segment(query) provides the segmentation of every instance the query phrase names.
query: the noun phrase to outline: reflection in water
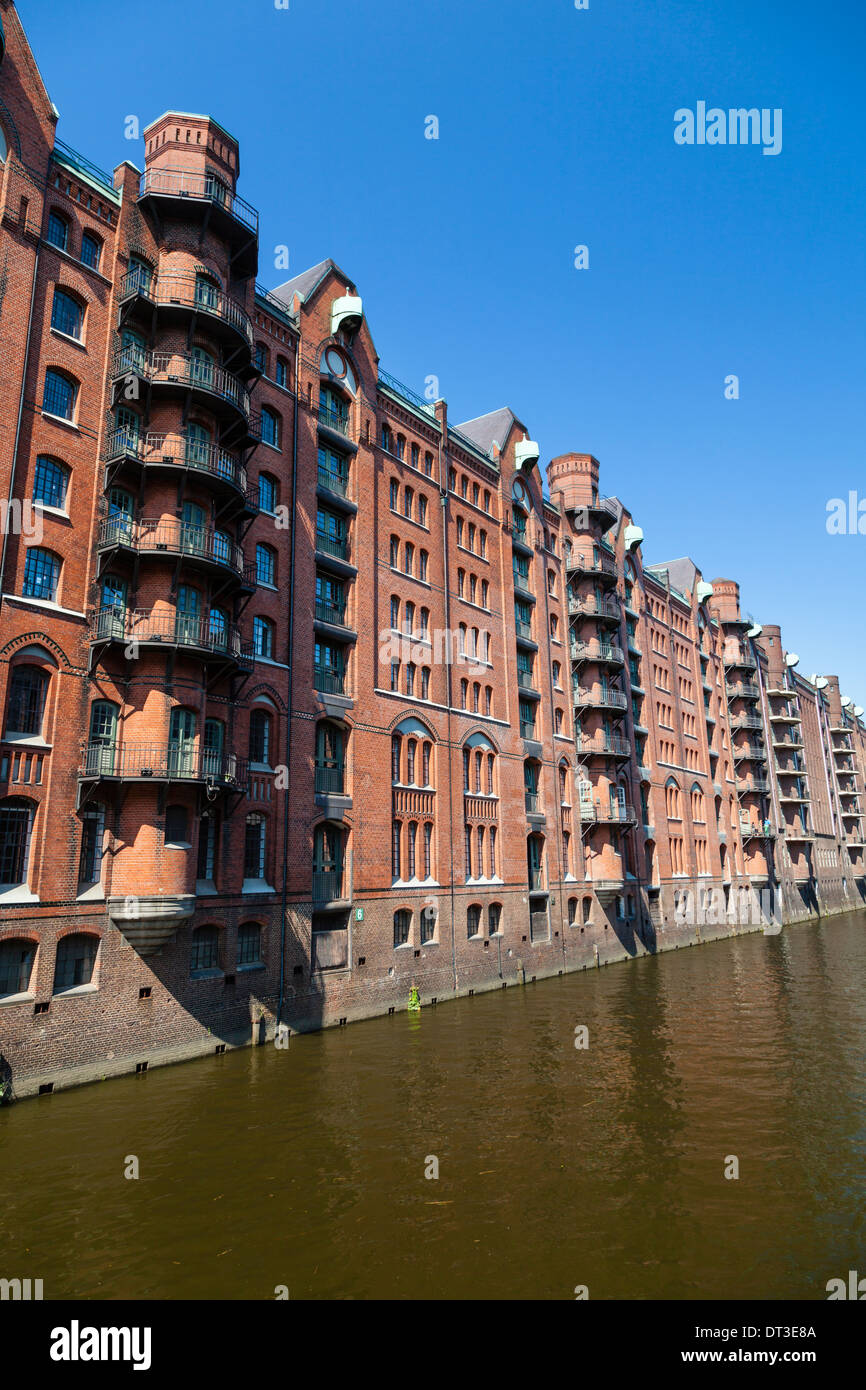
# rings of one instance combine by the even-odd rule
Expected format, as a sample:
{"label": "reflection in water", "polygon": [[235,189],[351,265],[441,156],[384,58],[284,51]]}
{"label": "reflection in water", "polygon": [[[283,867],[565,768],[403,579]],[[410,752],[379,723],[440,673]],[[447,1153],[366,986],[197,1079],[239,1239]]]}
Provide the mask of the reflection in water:
{"label": "reflection in water", "polygon": [[[587,1284],[591,1298],[824,1298],[826,1280],[866,1266],[862,1193],[866,1136],[866,1062],[864,1058],[866,913],[788,928],[779,937],[748,936],[298,1038],[284,1051],[262,1047],[22,1103],[0,1113],[0,1276],[43,1278],[47,1297],[146,1298],[271,1298],[280,1283],[296,1298],[571,1298],[577,1284]],[[140,1180],[124,1179],[125,1160],[134,1153],[140,1160]],[[439,1159],[439,1180],[424,1178],[429,1155]],[[739,1180],[723,1177],[730,1155],[739,1159]],[[573,1046],[576,1026],[588,1028],[588,1049]]]}

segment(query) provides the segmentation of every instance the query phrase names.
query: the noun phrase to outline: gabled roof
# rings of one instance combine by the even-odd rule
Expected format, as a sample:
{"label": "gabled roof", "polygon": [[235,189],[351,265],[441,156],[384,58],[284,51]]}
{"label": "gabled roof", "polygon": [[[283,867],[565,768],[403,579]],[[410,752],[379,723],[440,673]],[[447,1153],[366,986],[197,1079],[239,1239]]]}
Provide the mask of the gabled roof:
{"label": "gabled roof", "polygon": [[504,407],[455,426],[457,430],[474,442],[485,455],[489,455],[494,441],[502,449],[512,426],[517,423],[516,418],[508,407]]}
{"label": "gabled roof", "polygon": [[331,271],[335,272],[351,290],[354,290],[354,284],[330,257],[303,272],[270,291],[273,296],[290,306],[294,294],[300,294],[304,300],[308,299]]}

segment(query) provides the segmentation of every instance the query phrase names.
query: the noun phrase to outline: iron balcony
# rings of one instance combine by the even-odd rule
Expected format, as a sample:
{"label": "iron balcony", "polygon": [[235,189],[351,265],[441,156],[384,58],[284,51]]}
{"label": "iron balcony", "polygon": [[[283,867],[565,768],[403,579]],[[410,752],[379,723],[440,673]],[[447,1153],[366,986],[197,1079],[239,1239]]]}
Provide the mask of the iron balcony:
{"label": "iron balcony", "polygon": [[242,586],[253,589],[257,586],[255,566],[246,562],[243,550],[221,532],[212,528],[188,524],[177,518],[143,519],[137,522],[123,515],[107,518],[100,526],[97,542],[98,550],[126,549],[142,556],[163,558],[178,557],[204,568],[229,573],[241,581]]}
{"label": "iron balcony", "polygon": [[234,193],[226,183],[210,172],[152,166],[140,179],[138,201],[146,207],[155,205],[176,217],[190,219],[197,211],[217,234],[226,238],[232,247],[233,267],[240,278],[256,273],[258,258],[258,213],[251,205]]}
{"label": "iron balcony", "polygon": [[235,790],[242,790],[247,786],[248,763],[233,753],[222,753],[165,742],[132,742],[120,744],[112,743],[88,743],[84,748],[78,777],[88,780],[136,780],[204,782]]}
{"label": "iron balcony", "polygon": [[210,615],[189,615],[173,612],[155,612],[143,609],[125,610],[106,606],[94,615],[90,630],[90,643],[112,642],[150,646],[179,647],[196,653],[204,659],[233,663],[239,667],[251,670],[254,662],[253,641],[242,637],[239,629],[234,624],[227,624],[221,628],[215,626]]}
{"label": "iron balcony", "polygon": [[180,470],[193,473],[214,488],[216,492],[235,497],[248,515],[258,512],[257,494],[249,484],[247,472],[238,455],[213,443],[195,441],[150,431],[143,435],[121,428],[111,432],[107,439],[103,456],[105,464],[120,463],[142,466],[148,470],[159,469]]}
{"label": "iron balcony", "polygon": [[166,316],[190,315],[201,316],[207,321],[208,331],[215,337],[232,340],[241,339],[251,354],[254,344],[254,331],[252,322],[243,305],[223,292],[219,287],[189,272],[149,274],[136,267],[121,279],[118,297],[120,304],[130,304],[137,300]]}

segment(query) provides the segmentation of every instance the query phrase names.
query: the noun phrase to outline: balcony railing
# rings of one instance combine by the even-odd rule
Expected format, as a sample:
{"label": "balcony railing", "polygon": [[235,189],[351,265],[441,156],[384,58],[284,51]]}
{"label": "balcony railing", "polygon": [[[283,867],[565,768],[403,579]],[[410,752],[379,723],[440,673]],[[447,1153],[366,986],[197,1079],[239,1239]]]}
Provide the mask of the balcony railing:
{"label": "balcony railing", "polygon": [[631,753],[631,746],[629,740],[617,736],[591,735],[580,734],[575,739],[577,753],[582,756],[591,755],[629,757]]}
{"label": "balcony railing", "polygon": [[330,766],[316,765],[314,770],[315,788],[315,793],[338,795],[344,794],[345,780],[345,769],[343,765]]}
{"label": "balcony railing", "polygon": [[349,541],[347,537],[342,538],[334,537],[322,531],[316,531],[316,549],[320,552],[348,562],[350,553]]}
{"label": "balcony railing", "polygon": [[570,613],[588,616],[594,616],[619,622],[621,615],[619,601],[613,598],[598,598],[594,596],[582,599],[569,596],[568,607]]}
{"label": "balcony railing", "polygon": [[544,891],[545,887],[544,880],[544,873],[542,868],[528,868],[528,884],[530,891]]}
{"label": "balcony railing", "polygon": [[625,695],[618,691],[604,688],[599,686],[587,688],[583,688],[575,684],[573,688],[574,702],[578,707],[594,707],[614,709],[624,711],[627,707],[627,700]]}
{"label": "balcony railing", "polygon": [[520,733],[522,738],[528,740],[536,740],[536,727],[535,723],[524,720],[520,720]]}
{"label": "balcony railing", "polygon": [[248,421],[250,414],[250,396],[240,378],[223,368],[189,354],[145,350],[135,346],[126,346],[115,353],[112,366],[112,378],[116,380],[130,376],[138,376],[152,384],[177,386],[201,390],[236,407]]}
{"label": "balcony railing", "polygon": [[756,669],[756,663],[755,659],[751,653],[742,648],[739,648],[725,653],[723,658],[724,666],[728,668]]}
{"label": "balcony railing", "polygon": [[348,497],[348,478],[335,470],[319,467],[317,477],[320,486],[342,497]]}
{"label": "balcony railing", "polygon": [[735,730],[744,729],[760,729],[764,726],[760,717],[749,715],[737,715],[730,719],[730,727]]}
{"label": "balcony railing", "polygon": [[164,742],[132,742],[120,745],[109,743],[88,743],[84,749],[78,775],[88,778],[106,777],[163,780],[207,781],[242,789],[247,783],[247,761],[232,753],[224,753]]}
{"label": "balcony railing", "polygon": [[158,307],[187,308],[213,317],[235,329],[252,348],[254,341],[253,325],[243,305],[209,282],[204,282],[194,274],[179,273],[152,275],[135,268],[122,277],[118,298],[122,302],[138,294]]}
{"label": "balcony railing", "polygon": [[348,415],[329,407],[320,404],[318,414],[319,423],[334,431],[346,436],[349,434],[349,422]]}
{"label": "balcony railing", "polygon": [[210,528],[188,524],[177,518],[143,519],[137,522],[125,516],[113,516],[103,521],[100,527],[97,543],[99,549],[124,547],[142,554],[162,553],[180,555],[193,560],[199,560],[220,565],[248,582],[255,583],[255,565],[247,565],[242,548],[231,541],[221,532]]}
{"label": "balcony railing", "polygon": [[617,566],[614,558],[603,554],[596,558],[580,554],[573,553],[566,557],[566,569],[570,572],[578,572],[593,575],[617,576]]}
{"label": "balcony railing", "polygon": [[729,703],[737,698],[752,700],[756,700],[760,698],[760,691],[758,686],[753,683],[740,683],[727,686],[727,696]]}
{"label": "balcony railing", "polygon": [[139,436],[125,429],[119,429],[111,432],[107,439],[104,458],[107,463],[123,457],[134,458],[146,465],[176,466],[208,474],[231,485],[252,499],[252,495],[248,494],[247,473],[238,456],[212,443],[199,442],[152,432]]}
{"label": "balcony railing", "polygon": [[514,621],[517,637],[532,641],[532,627],[530,622],[526,622],[518,619]]}
{"label": "balcony railing", "polygon": [[209,615],[189,615],[171,612],[156,613],[145,609],[124,610],[112,607],[99,609],[91,623],[91,641],[114,640],[129,644],[134,642],[152,644],[161,643],[193,648],[218,656],[224,656],[252,666],[254,653],[252,640],[243,638],[236,625],[214,623]]}
{"label": "balcony railing", "polygon": [[322,693],[337,694],[345,694],[345,672],[319,666],[314,666],[314,688]]}
{"label": "balcony railing", "polygon": [[320,600],[315,601],[315,618],[320,621],[339,626],[346,626],[345,607],[336,605]]}
{"label": "balcony railing", "polygon": [[620,646],[613,644],[586,642],[577,641],[571,644],[570,652],[572,661],[592,661],[613,664],[624,664],[625,660],[624,651]]}
{"label": "balcony railing", "polygon": [[206,201],[225,211],[251,232],[258,235],[258,213],[253,207],[235,194],[215,176],[209,173],[159,167],[147,170],[140,181],[139,198],[149,194]]}
{"label": "balcony railing", "polygon": [[538,814],[540,811],[540,797],[538,791],[525,790],[525,810],[527,814]]}
{"label": "balcony railing", "polygon": [[517,674],[518,688],[531,690],[536,688],[533,673],[532,671],[527,671],[522,669],[518,669]]}
{"label": "balcony railing", "polygon": [[312,875],[312,900],[314,904],[324,904],[342,900],[343,896],[344,873],[342,869],[332,869],[334,870],[314,871]]}

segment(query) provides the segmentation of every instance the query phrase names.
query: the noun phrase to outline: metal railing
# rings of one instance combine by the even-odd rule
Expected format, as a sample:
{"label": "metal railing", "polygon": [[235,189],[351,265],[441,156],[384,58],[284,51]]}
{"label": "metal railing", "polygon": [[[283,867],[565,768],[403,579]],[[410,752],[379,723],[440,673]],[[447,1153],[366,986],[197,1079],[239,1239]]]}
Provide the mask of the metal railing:
{"label": "metal railing", "polygon": [[624,664],[625,656],[623,649],[616,644],[590,643],[577,641],[572,643],[570,649],[571,659],[577,661],[585,660]]}
{"label": "metal railing", "polygon": [[566,556],[565,566],[567,571],[583,573],[590,575],[603,574],[607,576],[617,577],[617,567],[615,559],[602,553],[598,558],[575,553]]}
{"label": "metal railing", "polygon": [[343,888],[344,872],[341,868],[336,870],[314,871],[312,875],[312,901],[319,904],[342,900],[343,894]]}
{"label": "metal railing", "polygon": [[592,805],[585,803],[580,803],[580,818],[582,822],[594,822],[608,824],[636,824],[637,819],[634,810],[629,804],[621,805],[610,805],[605,807],[602,803],[598,802]]}
{"label": "metal railing", "polygon": [[319,485],[345,498],[348,494],[348,476],[344,477],[335,470],[319,466],[317,475]]}
{"label": "metal railing", "polygon": [[258,234],[258,212],[213,175],[209,173],[167,168],[150,168],[142,177],[139,187],[139,198],[148,194],[207,201],[224,210],[251,232]]}
{"label": "metal railing", "polygon": [[525,811],[529,814],[537,814],[540,810],[540,797],[537,791],[533,791],[525,790]]}
{"label": "metal railing", "polygon": [[345,785],[345,769],[343,765],[332,766],[316,765],[314,770],[315,786],[315,792],[323,794],[343,794]]}
{"label": "metal railing", "polygon": [[120,428],[110,433],[106,442],[105,461],[110,462],[125,456],[135,458],[145,465],[169,465],[183,467],[210,475],[230,484],[245,495],[249,495],[246,469],[236,455],[213,443],[195,441],[153,432],[137,435],[126,429]]}
{"label": "metal railing", "polygon": [[136,267],[125,275],[121,281],[118,298],[123,301],[138,294],[158,307],[173,307],[186,308],[215,317],[238,331],[252,349],[254,342],[254,332],[252,322],[243,305],[226,294],[218,287],[202,280],[193,273],[161,273],[155,276]]}
{"label": "metal railing", "polygon": [[579,706],[591,706],[615,709],[624,711],[627,707],[627,700],[625,695],[618,691],[598,686],[589,688],[584,688],[574,683],[573,688],[574,703]]}
{"label": "metal railing", "polygon": [[218,752],[167,742],[91,743],[84,746],[79,775],[87,777],[149,778],[161,780],[211,781],[237,787],[246,786],[248,760],[238,758],[236,754]]}
{"label": "metal railing", "polygon": [[603,598],[589,597],[582,599],[570,596],[568,602],[568,609],[570,613],[608,618],[619,622],[621,618],[619,602],[612,598]]}
{"label": "metal railing", "polygon": [[144,350],[136,345],[128,345],[116,351],[112,364],[112,379],[137,375],[155,385],[179,385],[204,391],[234,406],[248,419],[250,415],[250,396],[239,377],[212,363],[187,353]]}
{"label": "metal railing", "polygon": [[544,881],[544,873],[542,868],[528,868],[528,886],[531,891],[544,891],[545,886]]}
{"label": "metal railing", "polygon": [[341,695],[345,693],[345,672],[319,666],[314,666],[314,675],[313,684],[315,689],[321,692]]}
{"label": "metal railing", "polygon": [[252,664],[254,652],[252,640],[242,638],[239,628],[232,624],[226,624],[222,628],[213,624],[210,615],[191,615],[169,612],[156,613],[145,609],[126,610],[114,607],[106,607],[97,611],[90,626],[91,640],[111,640],[186,646],[233,658],[240,662]]}
{"label": "metal railing", "polygon": [[576,736],[575,743],[577,753],[583,755],[591,754],[621,756],[628,757],[631,753],[631,746],[629,740],[617,736],[591,735],[581,735]]}
{"label": "metal railing", "polygon": [[246,563],[243,550],[221,532],[210,528],[188,524],[176,518],[143,519],[137,522],[121,514],[104,520],[100,526],[97,543],[99,549],[123,546],[143,554],[165,552],[221,565],[248,582],[255,583],[255,566]]}
{"label": "metal railing", "polygon": [[517,674],[517,679],[519,688],[524,689],[536,689],[532,671],[527,671],[522,669],[518,669]]}
{"label": "metal railing", "polygon": [[323,532],[316,530],[316,550],[348,562],[350,551],[348,538],[335,538]]}
{"label": "metal railing", "polygon": [[536,727],[535,723],[524,720],[520,720],[520,734],[523,739],[532,740],[536,740]]}
{"label": "metal railing", "polygon": [[735,685],[729,685],[727,688],[727,699],[730,702],[737,698],[756,700],[760,698],[760,691],[757,685],[749,683],[740,683]]}
{"label": "metal railing", "polygon": [[760,729],[764,726],[760,717],[748,715],[738,715],[730,719],[730,727],[735,730],[742,729]]}
{"label": "metal railing", "polygon": [[529,640],[533,640],[532,635],[532,628],[531,623],[516,619],[515,626],[517,636]]}
{"label": "metal railing", "polygon": [[346,626],[345,608],[320,600],[315,601],[315,618],[320,621],[340,626]]}
{"label": "metal railing", "polygon": [[348,414],[320,404],[318,411],[318,417],[319,423],[345,436],[349,436],[349,421]]}

